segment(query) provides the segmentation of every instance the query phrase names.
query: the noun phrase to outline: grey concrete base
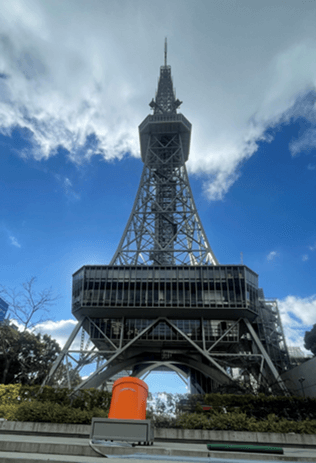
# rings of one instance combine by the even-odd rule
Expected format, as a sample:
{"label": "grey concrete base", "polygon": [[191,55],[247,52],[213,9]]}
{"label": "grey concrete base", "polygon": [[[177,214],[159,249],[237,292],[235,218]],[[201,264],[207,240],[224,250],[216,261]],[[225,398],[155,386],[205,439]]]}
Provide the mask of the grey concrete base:
{"label": "grey concrete base", "polygon": [[88,438],[90,434],[91,425],[70,424],[54,423],[29,422],[7,421],[2,421],[0,424],[0,434],[8,433],[12,434],[16,433],[20,433],[25,435],[29,434],[50,435],[58,435],[76,437],[84,437]]}
{"label": "grey concrete base", "polygon": [[[316,448],[316,435],[300,434],[260,433],[229,431],[219,431],[179,429],[175,429],[155,428],[155,440],[172,441],[192,441],[208,442],[212,441],[222,443],[230,442],[235,443],[271,444],[275,445],[292,446],[307,448]],[[0,434],[10,433],[11,434],[33,435],[35,433],[39,435],[89,438],[91,429],[91,425],[83,425],[44,423],[20,422],[15,422],[5,421],[0,423]]]}
{"label": "grey concrete base", "polygon": [[[316,451],[312,451],[307,449],[287,449],[284,455],[269,455],[222,452],[209,452],[204,444],[199,444],[155,442],[153,447],[133,447],[135,448],[97,446],[97,448],[111,460],[111,456],[116,463],[129,461],[122,456],[142,453],[149,456],[145,460],[136,458],[130,461],[137,463],[154,461],[149,459],[151,455],[159,459],[158,461],[170,461],[175,457],[179,458],[178,462],[188,463],[186,459],[190,458],[191,463],[199,463],[202,458],[206,458],[209,463],[213,458],[224,459],[230,459],[245,462],[258,461],[256,462],[269,461],[306,462],[316,462]],[[102,458],[102,456],[94,452],[86,439],[39,436],[0,435],[0,459],[1,463],[39,463],[48,461],[52,462],[56,461],[84,463],[95,463],[97,458]]]}
{"label": "grey concrete base", "polygon": [[316,435],[284,433],[255,433],[243,431],[242,432],[234,431],[213,431],[197,429],[198,430],[178,429],[169,429],[159,428],[155,430],[155,439],[172,440],[176,441],[180,440],[189,441],[212,441],[220,443],[244,443],[280,445],[283,446],[297,446],[305,448],[311,447],[316,449]]}
{"label": "grey concrete base", "polygon": [[[246,442],[259,443],[259,439],[262,434],[211,431],[195,430],[156,429],[156,434],[160,436],[161,441],[156,439],[153,446],[117,447],[94,446],[116,463],[125,463],[130,460],[123,459],[123,455],[144,454],[145,460],[137,457],[131,461],[135,463],[153,463],[149,456],[156,457],[156,461],[172,461],[173,458],[178,457],[178,463],[189,463],[186,459],[191,458],[190,462],[197,463],[202,462],[201,458],[210,463],[214,458],[220,459],[218,463],[225,463],[222,459],[243,462],[283,461],[292,462],[316,462],[316,449],[312,448],[316,440],[316,436],[276,435],[266,435],[265,443],[272,440],[274,444],[282,445],[281,440],[293,443],[293,438],[301,437],[300,443],[304,445],[305,449],[296,444],[297,448],[285,448],[285,455],[268,455],[232,452],[207,451],[206,442]],[[0,463],[37,463],[48,462],[95,463],[97,458],[103,457],[97,453],[89,446],[89,438],[90,426],[41,423],[29,423],[5,422],[0,424]]]}
{"label": "grey concrete base", "polygon": [[98,440],[123,441],[133,443],[142,443],[146,445],[152,445],[154,440],[154,428],[151,420],[114,419],[97,417],[92,419],[90,438],[93,441]]}

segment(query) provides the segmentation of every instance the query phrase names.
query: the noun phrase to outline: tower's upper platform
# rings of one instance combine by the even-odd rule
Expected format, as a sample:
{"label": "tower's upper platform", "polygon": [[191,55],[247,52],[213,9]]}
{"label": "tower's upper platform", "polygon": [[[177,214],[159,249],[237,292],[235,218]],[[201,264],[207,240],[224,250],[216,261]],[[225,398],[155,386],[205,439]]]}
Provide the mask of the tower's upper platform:
{"label": "tower's upper platform", "polygon": [[183,152],[184,162],[188,161],[190,145],[191,124],[181,113],[177,114],[177,110],[182,103],[179,99],[176,99],[171,73],[171,66],[167,65],[167,44],[165,41],[165,58],[164,65],[160,67],[160,74],[158,84],[158,88],[154,99],[149,104],[154,114],[146,117],[139,127],[141,153],[143,162],[146,162],[146,154],[150,137],[153,136],[159,136],[159,134],[165,134],[169,135],[178,134],[181,138]]}

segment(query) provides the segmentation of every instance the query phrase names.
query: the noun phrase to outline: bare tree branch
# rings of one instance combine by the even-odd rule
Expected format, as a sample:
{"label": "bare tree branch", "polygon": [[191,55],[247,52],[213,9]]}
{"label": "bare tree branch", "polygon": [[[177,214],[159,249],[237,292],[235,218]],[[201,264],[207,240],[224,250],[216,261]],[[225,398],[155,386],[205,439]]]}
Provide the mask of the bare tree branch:
{"label": "bare tree branch", "polygon": [[23,331],[32,330],[38,324],[51,319],[51,317],[44,317],[44,313],[49,314],[49,309],[60,297],[53,294],[52,288],[42,290],[37,292],[34,287],[37,280],[36,277],[32,277],[22,284],[22,288],[19,292],[15,289],[9,289],[1,285],[0,286],[0,293],[9,305],[9,309],[12,317],[21,325],[23,326]]}

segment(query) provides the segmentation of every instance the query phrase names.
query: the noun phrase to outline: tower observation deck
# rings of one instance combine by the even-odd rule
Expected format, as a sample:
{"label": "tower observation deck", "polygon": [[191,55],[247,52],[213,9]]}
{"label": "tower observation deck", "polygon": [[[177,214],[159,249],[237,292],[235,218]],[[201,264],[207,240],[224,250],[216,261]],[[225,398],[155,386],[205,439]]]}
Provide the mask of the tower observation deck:
{"label": "tower observation deck", "polygon": [[[289,359],[276,301],[266,301],[258,285],[258,275],[245,265],[220,265],[211,249],[195,205],[185,165],[190,151],[191,123],[178,110],[182,102],[176,98],[165,43],[165,58],[160,74],[156,95],[149,104],[153,113],[145,118],[139,127],[141,158],[144,164],[139,186],[130,216],[116,251],[109,265],[83,267],[73,274],[72,312],[78,323],[44,383],[49,383],[62,363],[75,365],[76,372],[96,361],[98,367],[77,388],[100,387],[124,369],[133,375],[140,377],[153,370],[172,369],[181,377],[189,380],[191,392],[198,393],[254,387],[258,390],[286,390],[279,374],[289,367]],[[80,349],[74,347],[81,330]],[[69,374],[65,380],[71,387],[71,379]]]}

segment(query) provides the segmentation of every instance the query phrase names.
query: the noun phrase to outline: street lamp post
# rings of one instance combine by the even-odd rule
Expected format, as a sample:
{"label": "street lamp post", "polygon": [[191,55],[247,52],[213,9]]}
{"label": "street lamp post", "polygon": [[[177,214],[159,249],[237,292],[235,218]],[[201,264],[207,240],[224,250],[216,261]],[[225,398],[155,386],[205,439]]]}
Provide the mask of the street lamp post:
{"label": "street lamp post", "polygon": [[305,392],[303,384],[304,380],[305,382],[305,377],[301,377],[297,380],[301,383],[301,386],[304,398],[305,398]]}

